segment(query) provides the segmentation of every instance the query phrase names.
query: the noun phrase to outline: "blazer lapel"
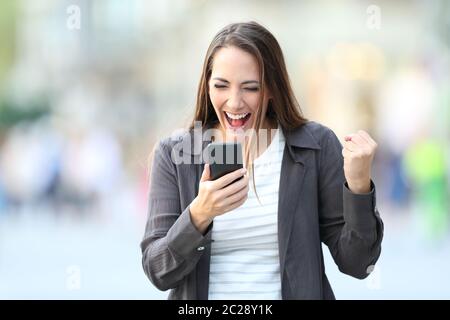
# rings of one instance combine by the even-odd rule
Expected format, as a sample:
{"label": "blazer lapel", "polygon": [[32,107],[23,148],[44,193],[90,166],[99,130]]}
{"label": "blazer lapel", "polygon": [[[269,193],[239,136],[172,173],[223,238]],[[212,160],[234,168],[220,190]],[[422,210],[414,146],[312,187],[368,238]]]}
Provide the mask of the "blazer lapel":
{"label": "blazer lapel", "polygon": [[299,199],[299,194],[301,190],[305,173],[305,167],[303,163],[294,161],[290,155],[290,146],[286,144],[283,154],[280,177],[278,208],[278,230],[279,252],[281,279],[283,279],[286,254],[292,228],[292,221],[298,205]]}
{"label": "blazer lapel", "polygon": [[299,129],[293,131],[283,130],[286,140],[281,166],[279,190],[278,211],[278,230],[279,252],[281,279],[283,279],[285,270],[286,254],[288,247],[292,230],[294,216],[298,210],[300,195],[302,191],[305,174],[308,167],[308,159],[310,159],[310,153],[306,149],[320,149],[320,147],[302,125]]}

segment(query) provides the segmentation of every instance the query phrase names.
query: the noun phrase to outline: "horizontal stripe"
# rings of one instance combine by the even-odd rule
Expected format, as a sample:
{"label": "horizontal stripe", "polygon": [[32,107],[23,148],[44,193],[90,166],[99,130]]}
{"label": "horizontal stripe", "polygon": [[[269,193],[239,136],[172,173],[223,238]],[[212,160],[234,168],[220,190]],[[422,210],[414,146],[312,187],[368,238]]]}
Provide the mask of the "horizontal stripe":
{"label": "horizontal stripe", "polygon": [[[279,178],[275,181],[277,182],[271,181],[269,179],[265,179],[265,181],[257,184],[256,185],[257,188],[271,187],[279,189]],[[250,179],[248,180],[250,180],[249,184],[253,187],[253,185]]]}
{"label": "horizontal stripe", "polygon": [[245,254],[254,255],[264,256],[265,255],[272,255],[277,256],[278,254],[278,246],[268,243],[270,244],[263,244],[253,245],[251,249],[247,247],[240,248],[234,247],[229,247],[219,246],[221,247],[214,246],[214,253],[217,254],[237,254],[243,252],[245,252]]}
{"label": "horizontal stripe", "polygon": [[213,293],[211,299],[220,300],[281,300],[281,290],[280,292],[276,292],[272,293],[273,292],[265,293],[250,293],[252,294],[244,293],[236,293],[232,295],[228,293],[223,294],[219,292],[217,292]]}
{"label": "horizontal stripe", "polygon": [[267,161],[263,163],[253,163],[253,167],[255,170],[255,172],[264,177],[265,171],[264,169],[269,169],[267,170],[271,172],[281,169],[276,165],[281,164],[282,160],[282,155],[281,153],[277,155],[275,155],[270,159]]}
{"label": "horizontal stripe", "polygon": [[[253,211],[250,211],[245,214],[233,214],[225,215],[221,216],[221,219],[217,219],[218,217],[214,218],[214,224],[215,222],[214,228],[218,229],[220,227],[216,226],[220,223],[231,221],[239,221],[242,223],[246,223],[245,220],[249,219],[247,220],[253,221],[252,219],[256,220],[257,218],[260,219],[265,219],[269,217],[273,217],[273,219],[276,219],[276,216],[274,217],[273,211],[270,211],[259,214],[258,213]],[[276,211],[276,206],[275,209]],[[221,222],[216,222],[219,221]]]}
{"label": "horizontal stripe", "polygon": [[[231,263],[226,265],[222,264],[212,264],[210,267],[211,272],[222,272],[224,273],[220,273],[225,277],[228,275],[224,272],[228,271],[231,278],[233,277],[231,272],[241,271],[243,270],[242,265],[241,263]],[[273,265],[267,264],[255,265],[250,268],[248,267],[250,266],[245,266],[246,270],[250,271],[252,270],[255,272],[270,272],[279,267],[277,263],[271,264]]]}
{"label": "horizontal stripe", "polygon": [[[233,295],[236,294],[247,294],[251,295],[253,294],[268,293],[275,294],[277,291],[270,290],[262,292],[263,291],[255,290],[248,290],[246,291],[235,292],[223,291],[212,291],[213,294],[228,294],[233,293]],[[232,299],[231,297],[228,299]],[[253,299],[255,298],[250,298]],[[267,298],[270,299],[272,298]]]}
{"label": "horizontal stripe", "polygon": [[247,282],[231,283],[227,282],[220,285],[220,290],[218,287],[216,290],[233,292],[233,288],[237,292],[241,292],[250,290],[260,292],[277,290],[277,288],[281,286],[281,281],[277,281],[277,283],[273,282],[256,283],[254,282]]}
{"label": "horizontal stripe", "polygon": [[[242,232],[233,232],[233,230],[219,234],[214,233],[212,237],[216,244],[221,241],[225,242],[232,241],[246,241],[248,244],[263,243],[269,240],[273,241],[277,240],[278,232],[276,224],[275,226],[269,226],[265,229],[259,228],[255,228],[255,230],[248,231]],[[264,239],[268,237],[270,239]]]}
{"label": "horizontal stripe", "polygon": [[[258,204],[248,206],[244,203],[242,206],[231,211],[230,212],[234,211],[235,210],[248,210],[252,209],[261,208],[262,204],[261,206],[258,202]],[[263,203],[264,206],[276,205],[278,203],[278,199],[276,199],[276,200],[269,203]]]}
{"label": "horizontal stripe", "polygon": [[[260,181],[269,178],[273,179],[274,176],[278,176],[280,174],[281,170],[281,160],[279,160],[271,163],[266,166],[262,167],[255,167],[254,170],[255,181]],[[260,180],[256,180],[257,177]]]}
{"label": "horizontal stripe", "polygon": [[[273,280],[269,280],[257,281],[259,280],[250,281],[251,285],[256,284],[264,285],[269,284],[269,285],[275,283],[279,283],[280,281],[280,279],[277,279]],[[229,281],[213,280],[212,283],[221,284],[235,284],[237,281]],[[242,283],[242,281],[238,281],[240,282]]]}
{"label": "horizontal stripe", "polygon": [[[224,245],[223,242],[227,242],[227,246],[236,245],[239,247],[249,247],[244,243],[242,243],[243,239],[247,241],[249,245],[252,244],[263,244],[267,243],[276,242],[278,235],[277,231],[277,226],[274,226],[270,231],[270,233],[262,234],[257,231],[250,235],[240,234],[236,234],[232,236],[228,233],[226,238],[221,235],[218,235],[214,233],[212,234],[212,238],[214,242],[213,246]],[[238,242],[241,241],[241,243]]]}
{"label": "horizontal stripe", "polygon": [[[240,209],[240,212],[246,213],[245,212],[250,210],[262,213],[266,212],[271,211],[273,212],[277,210],[278,202],[278,194],[269,195],[261,196],[258,192],[259,200],[255,197],[257,195],[249,196],[246,202],[240,207],[235,209]],[[254,193],[252,191],[248,193]]]}
{"label": "horizontal stripe", "polygon": [[253,259],[259,261],[255,262],[250,259],[251,260],[239,260],[235,258],[237,260],[220,260],[213,258],[211,260],[211,264],[219,264],[223,263],[230,264],[250,264],[247,262],[252,262],[252,266],[257,265],[269,265],[278,266],[278,259],[274,261],[271,261],[275,259],[268,259],[268,261],[266,261],[259,259]]}
{"label": "horizontal stripe", "polygon": [[267,200],[272,200],[269,202],[275,202],[273,201],[278,200],[279,190],[279,189],[278,185],[271,184],[273,185],[268,184],[265,186],[260,186],[256,185],[256,190],[255,188],[250,181],[249,186],[248,197],[241,207],[242,208],[258,204],[259,206],[259,203],[256,197],[256,193],[258,193],[259,199],[260,200],[266,200],[262,202],[264,203],[264,204],[268,202]]}
{"label": "horizontal stripe", "polygon": [[[274,222],[273,215],[269,215],[268,219],[264,219],[254,223],[253,224],[249,223],[248,224],[244,223],[232,223],[224,221],[218,226],[214,232],[216,235],[220,233],[227,232],[238,232],[236,231],[242,232],[247,230],[249,231],[253,231],[256,229],[266,230],[266,229],[275,227],[276,229],[276,226],[274,226]],[[229,228],[232,227],[232,229]]]}
{"label": "horizontal stripe", "polygon": [[242,274],[246,276],[244,277],[248,277],[249,275],[266,274],[267,274],[267,271],[262,270],[264,271],[246,270],[236,270],[232,271],[224,270],[218,270],[220,271],[214,270],[216,271],[210,271],[210,272],[212,275],[217,274],[224,274],[229,273],[234,275],[235,274]]}
{"label": "horizontal stripe", "polygon": [[236,252],[232,255],[218,255],[214,257],[213,258],[217,260],[228,261],[232,260],[232,259],[240,261],[249,261],[253,259],[253,260],[264,261],[272,261],[271,259],[274,257],[278,257],[278,255],[277,250],[272,249],[267,252],[259,251],[248,250],[246,251],[240,251]]}
{"label": "horizontal stripe", "polygon": [[237,247],[236,244],[226,245],[222,243],[219,243],[218,247],[214,243],[214,249],[211,250],[211,254],[230,254],[244,252],[254,252],[254,248],[257,247],[263,248],[266,250],[274,250],[278,251],[278,245],[270,243],[262,244],[252,244],[250,250],[249,245],[242,245],[241,247]]}

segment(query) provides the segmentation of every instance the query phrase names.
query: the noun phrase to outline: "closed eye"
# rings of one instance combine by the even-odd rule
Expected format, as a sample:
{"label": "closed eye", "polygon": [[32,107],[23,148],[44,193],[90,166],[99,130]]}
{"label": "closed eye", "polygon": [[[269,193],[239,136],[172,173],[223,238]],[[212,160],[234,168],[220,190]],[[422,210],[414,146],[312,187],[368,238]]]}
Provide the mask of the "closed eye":
{"label": "closed eye", "polygon": [[[259,87],[247,87],[249,88],[244,88],[244,90],[255,92],[259,90]],[[215,84],[214,87],[220,89],[227,88],[227,86],[225,85]]]}

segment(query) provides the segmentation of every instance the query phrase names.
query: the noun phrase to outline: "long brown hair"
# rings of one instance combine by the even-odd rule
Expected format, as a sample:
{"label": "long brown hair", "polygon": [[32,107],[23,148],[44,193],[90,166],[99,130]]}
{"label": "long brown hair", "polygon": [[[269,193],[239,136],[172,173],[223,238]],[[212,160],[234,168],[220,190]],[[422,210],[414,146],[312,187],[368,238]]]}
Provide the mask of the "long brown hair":
{"label": "long brown hair", "polygon": [[256,141],[250,136],[250,142],[245,149],[244,160],[253,179],[253,186],[256,191],[253,173],[253,165],[254,155],[251,151],[254,144],[259,145],[259,131],[262,125],[263,117],[261,112],[266,89],[271,95],[265,116],[270,120],[277,120],[280,126],[286,130],[291,130],[298,127],[307,122],[295,97],[292,90],[282,51],[275,37],[265,28],[254,21],[242,23],[231,23],[218,32],[212,41],[207,51],[198,88],[195,113],[189,129],[193,129],[196,121],[200,121],[203,127],[211,125],[219,121],[209,96],[209,90],[208,85],[212,71],[214,55],[220,48],[234,46],[248,52],[256,58],[260,71],[261,95],[260,104],[257,110],[256,118],[253,129],[256,133]]}

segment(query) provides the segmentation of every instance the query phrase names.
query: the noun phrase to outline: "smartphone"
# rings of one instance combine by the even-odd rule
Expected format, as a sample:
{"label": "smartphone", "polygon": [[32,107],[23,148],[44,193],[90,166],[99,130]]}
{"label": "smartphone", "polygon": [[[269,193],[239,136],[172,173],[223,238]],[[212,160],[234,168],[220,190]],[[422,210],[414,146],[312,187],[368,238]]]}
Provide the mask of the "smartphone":
{"label": "smartphone", "polygon": [[[218,179],[224,175],[239,169],[243,168],[243,164],[242,149],[241,143],[237,142],[213,142],[208,144],[207,149],[207,157],[206,161],[210,166],[210,175],[212,180]],[[231,182],[233,183],[243,177],[241,177]]]}

